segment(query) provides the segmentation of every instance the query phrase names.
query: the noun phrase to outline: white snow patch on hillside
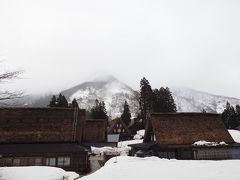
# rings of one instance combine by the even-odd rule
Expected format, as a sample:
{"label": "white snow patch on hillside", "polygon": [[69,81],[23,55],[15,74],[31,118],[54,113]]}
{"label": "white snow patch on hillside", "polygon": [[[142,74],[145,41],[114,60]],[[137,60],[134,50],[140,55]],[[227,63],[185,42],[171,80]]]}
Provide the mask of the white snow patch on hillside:
{"label": "white snow patch on hillside", "polygon": [[65,178],[65,180],[73,180],[78,177],[79,177],[79,175],[73,172],[67,172],[62,169],[53,167],[46,167],[40,166],[42,167],[35,166],[33,167],[1,167],[0,170],[0,179],[3,180],[63,180],[61,179]]}
{"label": "white snow patch on hillside", "polygon": [[82,178],[82,180],[124,180],[122,179],[131,180],[129,179],[138,180],[147,180],[145,179],[158,180],[160,179],[165,180],[226,180],[228,179],[233,180],[239,180],[240,178],[239,168],[240,164],[240,160],[210,161],[190,161],[186,160],[182,161],[178,160],[172,160],[160,159],[156,157],[140,158],[135,157],[131,157],[119,156],[120,157],[110,159],[105,166],[93,174]]}
{"label": "white snow patch on hillside", "polygon": [[191,89],[185,88],[172,88],[174,89],[169,89],[172,91],[175,102],[177,106],[177,110],[180,112],[200,112],[204,109],[208,112],[213,112],[222,113],[226,105],[226,101],[230,102],[230,104],[234,106],[240,103],[240,99],[215,95]]}
{"label": "white snow patch on hillside", "polygon": [[240,143],[240,131],[236,130],[228,130],[230,134],[234,140],[235,142]]}
{"label": "white snow patch on hillside", "polygon": [[120,117],[123,110],[123,105],[126,100],[129,104],[129,107],[132,114],[132,117],[135,117],[137,112],[139,108],[139,104],[136,97],[134,90],[125,84],[121,82],[116,79],[112,79],[112,80],[105,82],[96,82],[94,83],[98,83],[102,84],[98,87],[93,86],[94,82],[90,85],[88,86],[90,87],[81,88],[72,94],[69,98],[70,102],[75,98],[77,101],[80,107],[89,110],[95,105],[95,100],[97,99],[100,101],[104,101],[109,116],[113,118]]}

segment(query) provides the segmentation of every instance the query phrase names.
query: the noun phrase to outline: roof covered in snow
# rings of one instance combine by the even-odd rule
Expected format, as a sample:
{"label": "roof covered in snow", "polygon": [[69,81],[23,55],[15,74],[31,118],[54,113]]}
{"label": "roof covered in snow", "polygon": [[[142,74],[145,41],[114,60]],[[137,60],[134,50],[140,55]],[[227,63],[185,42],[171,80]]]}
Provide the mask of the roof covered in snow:
{"label": "roof covered in snow", "polygon": [[182,145],[184,144],[189,145],[194,143],[198,141],[219,142],[224,142],[228,144],[235,143],[231,136],[228,132],[222,120],[220,115],[216,114],[204,113],[152,113],[150,121],[152,124],[153,131],[156,138],[156,142],[160,145]]}

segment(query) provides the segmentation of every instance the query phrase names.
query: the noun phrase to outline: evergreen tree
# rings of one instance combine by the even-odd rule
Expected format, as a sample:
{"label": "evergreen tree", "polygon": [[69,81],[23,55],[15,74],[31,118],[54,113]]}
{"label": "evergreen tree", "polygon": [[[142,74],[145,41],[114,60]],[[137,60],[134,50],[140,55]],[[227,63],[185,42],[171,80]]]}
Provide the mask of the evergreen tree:
{"label": "evergreen tree", "polygon": [[56,96],[53,96],[48,106],[51,107],[56,107],[56,105],[57,101]]}
{"label": "evergreen tree", "polygon": [[166,88],[161,87],[158,91],[158,89],[154,89],[153,93],[152,110],[155,112],[176,112],[176,105],[173,98],[171,93],[168,87]]}
{"label": "evergreen tree", "polygon": [[60,93],[58,98],[57,101],[57,106],[60,107],[70,107],[68,106],[68,102],[65,97],[65,96]]}
{"label": "evergreen tree", "polygon": [[96,99],[95,104],[92,108],[91,111],[91,115],[93,119],[105,119],[107,120],[108,118],[106,109],[104,101],[100,102]]}
{"label": "evergreen tree", "polygon": [[60,93],[57,99],[56,96],[53,96],[48,106],[51,107],[65,107],[65,108],[69,107],[68,102],[65,97],[65,96]]}
{"label": "evergreen tree", "polygon": [[152,96],[153,94],[151,86],[148,80],[144,77],[143,77],[140,82],[140,92],[139,103],[140,107],[141,115],[143,121],[143,125],[145,126],[147,117],[147,112],[148,114],[151,110],[152,100]]}
{"label": "evergreen tree", "polygon": [[230,109],[231,107],[229,101],[228,103],[227,101],[226,106],[222,114],[222,116],[224,123],[227,129],[228,127],[229,129],[229,125],[230,113]]}
{"label": "evergreen tree", "polygon": [[91,109],[91,115],[93,119],[98,119],[99,114],[98,116],[99,108],[99,102],[96,98],[95,103],[95,104]]}
{"label": "evergreen tree", "polygon": [[240,105],[236,105],[236,109],[235,113],[236,111],[236,116],[237,126],[240,126]]}
{"label": "evergreen tree", "polygon": [[124,108],[122,115],[121,116],[121,117],[123,121],[124,121],[126,125],[129,125],[131,122],[131,114],[129,108],[129,106],[126,100],[123,106]]}
{"label": "evergreen tree", "polygon": [[227,102],[226,107],[223,112],[222,115],[223,120],[225,125],[228,129],[233,129],[237,127],[238,126],[239,126],[238,116],[239,110],[239,106],[236,106],[236,113],[234,107],[229,104],[231,103]]}
{"label": "evergreen tree", "polygon": [[103,101],[99,103],[100,107],[99,108],[99,119],[108,119],[107,112],[105,105],[105,102]]}
{"label": "evergreen tree", "polygon": [[79,106],[76,99],[74,98],[71,104],[71,107],[76,108],[76,107],[79,108]]}

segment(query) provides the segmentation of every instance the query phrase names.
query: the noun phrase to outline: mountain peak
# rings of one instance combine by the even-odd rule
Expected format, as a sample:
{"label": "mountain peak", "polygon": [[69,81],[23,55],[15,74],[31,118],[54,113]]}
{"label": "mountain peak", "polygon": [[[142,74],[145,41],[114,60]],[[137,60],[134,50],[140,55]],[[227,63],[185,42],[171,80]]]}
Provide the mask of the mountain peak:
{"label": "mountain peak", "polygon": [[118,81],[118,79],[112,75],[107,74],[102,72],[97,72],[99,73],[96,73],[89,78],[91,80],[89,81],[98,82],[109,82]]}

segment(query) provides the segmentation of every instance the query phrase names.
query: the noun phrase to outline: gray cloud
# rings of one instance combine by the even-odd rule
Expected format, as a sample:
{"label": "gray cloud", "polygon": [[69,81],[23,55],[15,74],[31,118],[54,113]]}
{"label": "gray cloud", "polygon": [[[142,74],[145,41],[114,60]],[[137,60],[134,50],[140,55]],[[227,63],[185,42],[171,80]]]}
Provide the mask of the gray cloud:
{"label": "gray cloud", "polygon": [[146,76],[154,87],[165,86],[182,86],[230,96],[240,97],[240,85],[239,81],[240,73],[240,50],[240,20],[240,2],[232,0],[227,1],[215,0],[209,1],[205,0],[201,1],[183,0],[150,1],[124,0],[120,1],[104,0],[100,1],[96,0],[81,1],[77,0],[45,0],[39,1],[25,0],[19,1],[1,0],[0,5],[0,57],[5,59],[9,67],[25,69],[24,79],[10,85],[27,91],[37,93],[68,88],[85,80],[96,71],[103,71],[116,76],[133,87],[138,88],[139,81],[142,76]]}

